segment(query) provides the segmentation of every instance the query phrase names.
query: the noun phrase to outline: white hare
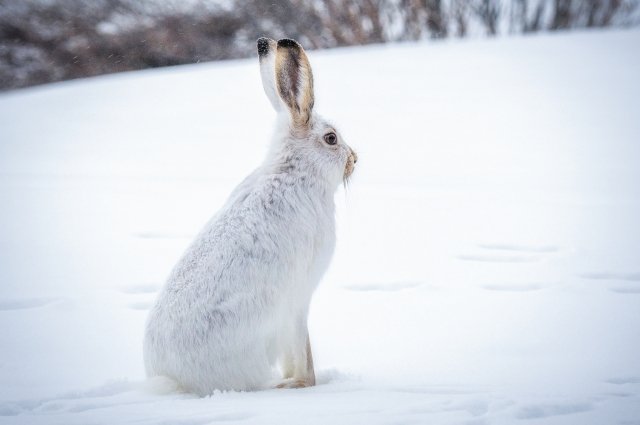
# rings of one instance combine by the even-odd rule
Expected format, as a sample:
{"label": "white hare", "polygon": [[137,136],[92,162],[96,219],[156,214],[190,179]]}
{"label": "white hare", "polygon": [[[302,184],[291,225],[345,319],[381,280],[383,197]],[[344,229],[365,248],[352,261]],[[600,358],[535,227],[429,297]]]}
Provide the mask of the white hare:
{"label": "white hare", "polygon": [[313,111],[314,99],[312,71],[305,52],[295,40],[260,38],[257,43],[264,91],[278,113],[278,124],[271,148],[263,164],[244,180],[232,193],[224,206],[203,229],[175,267],[148,318],[144,343],[144,359],[148,376],[166,376],[177,382],[184,390],[203,395],[211,394],[215,390],[256,390],[273,386],[290,388],[311,386],[316,384],[307,325],[308,310],[312,294],[329,264],[335,243],[334,194],[339,184],[352,174],[357,157],[355,153],[343,140],[335,128]]}

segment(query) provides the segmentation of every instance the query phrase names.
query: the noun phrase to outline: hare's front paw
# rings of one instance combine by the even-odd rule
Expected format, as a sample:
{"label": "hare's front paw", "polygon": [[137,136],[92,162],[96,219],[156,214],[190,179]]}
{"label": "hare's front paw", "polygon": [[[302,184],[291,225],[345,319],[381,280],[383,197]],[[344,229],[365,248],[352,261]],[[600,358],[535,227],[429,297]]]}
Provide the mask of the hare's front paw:
{"label": "hare's front paw", "polygon": [[304,379],[300,379],[290,378],[291,379],[286,379],[280,383],[275,386],[275,388],[280,389],[288,389],[303,388],[313,386],[313,383],[309,382],[309,381]]}

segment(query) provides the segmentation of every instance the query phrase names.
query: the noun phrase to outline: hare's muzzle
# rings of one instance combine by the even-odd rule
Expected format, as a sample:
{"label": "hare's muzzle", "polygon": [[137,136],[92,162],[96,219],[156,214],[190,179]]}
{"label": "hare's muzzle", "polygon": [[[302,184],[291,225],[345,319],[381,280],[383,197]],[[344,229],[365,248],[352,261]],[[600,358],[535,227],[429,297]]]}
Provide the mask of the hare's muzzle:
{"label": "hare's muzzle", "polygon": [[349,177],[353,172],[355,167],[355,163],[357,162],[358,158],[356,153],[353,149],[349,148],[350,149],[350,153],[346,163],[345,169],[344,176],[345,179]]}

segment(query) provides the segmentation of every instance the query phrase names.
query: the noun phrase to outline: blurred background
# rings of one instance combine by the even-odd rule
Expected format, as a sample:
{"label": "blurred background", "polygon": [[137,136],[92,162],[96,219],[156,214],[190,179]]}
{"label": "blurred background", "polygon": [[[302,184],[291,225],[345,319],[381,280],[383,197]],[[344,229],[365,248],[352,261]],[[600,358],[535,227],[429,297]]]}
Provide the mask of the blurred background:
{"label": "blurred background", "polygon": [[409,40],[504,36],[527,33],[591,28],[636,26],[640,21],[639,0],[290,0],[267,1],[259,0],[195,0],[191,1],[165,0],[0,0],[0,91],[51,82],[117,72],[253,56],[255,39],[265,34],[273,38],[292,37],[308,48],[315,49]]}

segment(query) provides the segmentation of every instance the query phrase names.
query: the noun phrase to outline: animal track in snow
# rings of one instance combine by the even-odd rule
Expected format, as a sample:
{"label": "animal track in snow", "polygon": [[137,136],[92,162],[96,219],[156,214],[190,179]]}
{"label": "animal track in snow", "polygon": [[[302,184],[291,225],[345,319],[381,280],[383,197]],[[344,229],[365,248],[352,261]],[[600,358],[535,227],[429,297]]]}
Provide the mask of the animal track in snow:
{"label": "animal track in snow", "polygon": [[191,239],[194,235],[190,234],[182,233],[184,234],[179,233],[157,232],[150,231],[146,232],[138,232],[133,234],[135,237],[143,239]]}
{"label": "animal track in snow", "polygon": [[391,292],[412,289],[425,284],[422,282],[396,282],[394,283],[388,283],[356,285],[346,285],[341,288],[352,291],[384,291]]}
{"label": "animal track in snow", "polygon": [[19,310],[36,308],[45,306],[55,302],[59,300],[58,298],[23,298],[25,299],[0,300],[0,311]]}
{"label": "animal track in snow", "polygon": [[500,263],[526,263],[538,261],[540,257],[529,255],[460,255],[456,257],[463,261],[485,262]]}
{"label": "animal track in snow", "polygon": [[608,380],[604,382],[617,385],[632,384],[640,384],[640,376],[629,376],[627,377],[620,377],[608,379]]}
{"label": "animal track in snow", "polygon": [[429,386],[412,385],[408,386],[399,387],[395,386],[389,388],[390,391],[401,393],[419,394],[440,395],[469,395],[481,393],[483,390],[478,389],[462,387],[433,385]]}
{"label": "animal track in snow", "polygon": [[572,403],[568,404],[533,404],[524,406],[518,409],[515,416],[519,419],[539,419],[553,416],[566,415],[584,412],[592,410],[593,406],[591,403]]}
{"label": "animal track in snow", "polygon": [[489,243],[484,244],[479,244],[478,246],[483,249],[492,250],[511,251],[531,253],[554,253],[559,251],[559,247],[552,245],[527,245],[509,244]]}
{"label": "animal track in snow", "polygon": [[137,285],[131,285],[123,287],[119,290],[123,293],[134,296],[143,296],[142,299],[137,297],[132,297],[133,299],[137,299],[140,301],[135,301],[128,304],[128,308],[135,310],[145,311],[150,309],[154,303],[150,300],[147,299],[150,297],[144,297],[146,295],[152,295],[156,293],[160,290],[160,285],[154,284],[139,284]]}
{"label": "animal track in snow", "polygon": [[471,415],[475,417],[485,415],[489,410],[489,403],[487,400],[479,399],[474,399],[472,400],[468,400],[452,404],[447,410],[462,410],[467,412]]}
{"label": "animal track in snow", "polygon": [[610,288],[610,291],[617,293],[624,294],[640,294],[640,287],[612,287],[614,288]]}
{"label": "animal track in snow", "polygon": [[553,245],[528,245],[497,243],[483,243],[476,245],[485,252],[478,254],[465,254],[456,256],[458,259],[464,261],[484,262],[499,263],[526,263],[539,261],[544,254],[548,254],[558,252],[559,248]]}
{"label": "animal track in snow", "polygon": [[128,304],[128,308],[136,310],[141,310],[145,311],[151,309],[152,305],[153,307],[153,302],[136,302]]}
{"label": "animal track in snow", "polygon": [[583,273],[578,276],[585,279],[598,280],[615,280],[635,282],[640,282],[640,273],[629,273],[607,272],[593,272],[589,273]]}
{"label": "animal track in snow", "polygon": [[536,291],[544,288],[544,286],[540,284],[487,284],[480,286],[484,289],[492,291],[517,292],[525,292]]}
{"label": "animal track in snow", "polygon": [[120,290],[124,293],[131,294],[140,294],[155,293],[160,290],[160,285],[154,284],[140,284],[138,285],[132,285],[124,287]]}

